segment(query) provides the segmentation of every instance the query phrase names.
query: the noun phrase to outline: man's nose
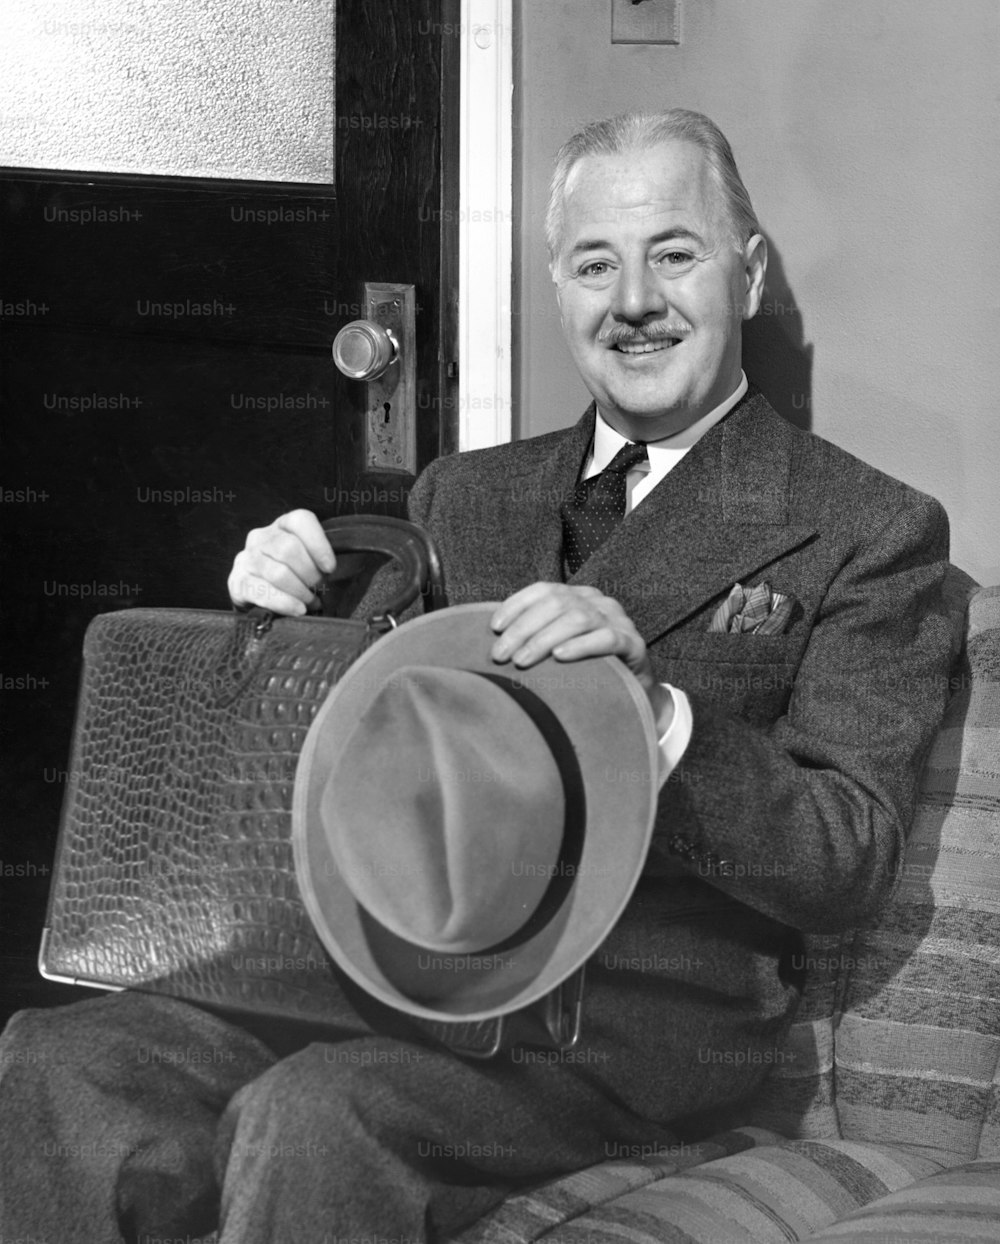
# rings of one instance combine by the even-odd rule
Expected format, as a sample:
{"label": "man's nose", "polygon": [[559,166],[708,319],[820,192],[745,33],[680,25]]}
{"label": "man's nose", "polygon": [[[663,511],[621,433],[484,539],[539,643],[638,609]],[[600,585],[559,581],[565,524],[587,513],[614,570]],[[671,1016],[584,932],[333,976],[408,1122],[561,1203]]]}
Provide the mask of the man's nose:
{"label": "man's nose", "polygon": [[644,257],[622,263],[612,298],[611,313],[618,319],[633,322],[641,322],[653,315],[663,315],[667,309],[668,301],[661,282]]}

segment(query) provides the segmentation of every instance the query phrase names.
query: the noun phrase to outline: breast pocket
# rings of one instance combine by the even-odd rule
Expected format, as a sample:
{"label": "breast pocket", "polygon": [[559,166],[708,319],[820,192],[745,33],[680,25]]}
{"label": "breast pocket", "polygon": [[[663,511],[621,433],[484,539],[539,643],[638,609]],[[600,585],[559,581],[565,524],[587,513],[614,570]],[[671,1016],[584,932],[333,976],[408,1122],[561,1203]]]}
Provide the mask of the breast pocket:
{"label": "breast pocket", "polygon": [[686,691],[692,696],[710,700],[756,724],[769,724],[784,712],[793,688],[805,641],[797,635],[718,634],[709,632],[683,632],[669,635],[650,649],[658,677]]}

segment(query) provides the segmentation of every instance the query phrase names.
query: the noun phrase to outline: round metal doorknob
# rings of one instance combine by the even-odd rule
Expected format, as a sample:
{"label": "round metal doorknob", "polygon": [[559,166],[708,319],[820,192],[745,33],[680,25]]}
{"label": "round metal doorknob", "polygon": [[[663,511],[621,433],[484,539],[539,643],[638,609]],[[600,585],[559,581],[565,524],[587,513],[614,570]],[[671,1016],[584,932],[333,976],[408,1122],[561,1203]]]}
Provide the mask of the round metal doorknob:
{"label": "round metal doorknob", "polygon": [[343,327],[338,333],[332,345],[333,360],[340,371],[350,378],[367,381],[377,379],[395,362],[399,354],[399,344],[394,334],[376,322],[365,320],[355,320]]}

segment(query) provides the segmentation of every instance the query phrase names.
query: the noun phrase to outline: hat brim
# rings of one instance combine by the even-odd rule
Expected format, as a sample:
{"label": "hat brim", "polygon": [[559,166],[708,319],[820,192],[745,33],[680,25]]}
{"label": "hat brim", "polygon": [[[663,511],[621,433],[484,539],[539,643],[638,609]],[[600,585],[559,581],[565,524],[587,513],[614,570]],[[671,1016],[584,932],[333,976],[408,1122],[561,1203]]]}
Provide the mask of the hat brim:
{"label": "hat brim", "polygon": [[[373,997],[408,1014],[432,1020],[480,1021],[518,1010],[539,1000],[573,974],[600,945],[623,912],[641,873],[648,851],[656,812],[658,758],[654,722],[648,699],[637,680],[617,656],[562,663],[550,658],[527,670],[495,663],[488,654],[497,636],[488,626],[497,603],[458,605],[418,617],[381,638],[347,670],[316,714],[298,760],[292,810],[292,840],[296,874],[302,898],[320,940],[339,967]],[[452,955],[428,950],[394,935],[358,904],[331,848],[320,814],[320,798],[349,738],[351,724],[358,721],[375,694],[402,666],[436,666],[507,675],[542,698],[557,715],[577,754],[583,777],[587,819],[578,862],[568,865],[564,897],[551,919],[522,940],[510,939],[494,952]]]}

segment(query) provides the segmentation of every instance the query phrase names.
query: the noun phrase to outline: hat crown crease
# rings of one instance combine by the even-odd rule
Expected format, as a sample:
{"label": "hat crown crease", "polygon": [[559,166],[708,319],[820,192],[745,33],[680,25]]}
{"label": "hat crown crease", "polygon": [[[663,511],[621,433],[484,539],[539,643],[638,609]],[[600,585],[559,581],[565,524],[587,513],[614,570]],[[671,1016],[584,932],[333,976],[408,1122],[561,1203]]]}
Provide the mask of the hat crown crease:
{"label": "hat crown crease", "polygon": [[[515,933],[541,901],[557,863],[564,826],[565,803],[560,771],[545,739],[527,713],[505,691],[470,671],[439,668],[404,667],[379,690],[355,730],[336,779],[351,806],[350,815],[331,814],[333,845],[341,858],[357,900],[391,931],[429,949],[467,954],[502,942]],[[395,762],[388,771],[378,760],[388,749]]]}

